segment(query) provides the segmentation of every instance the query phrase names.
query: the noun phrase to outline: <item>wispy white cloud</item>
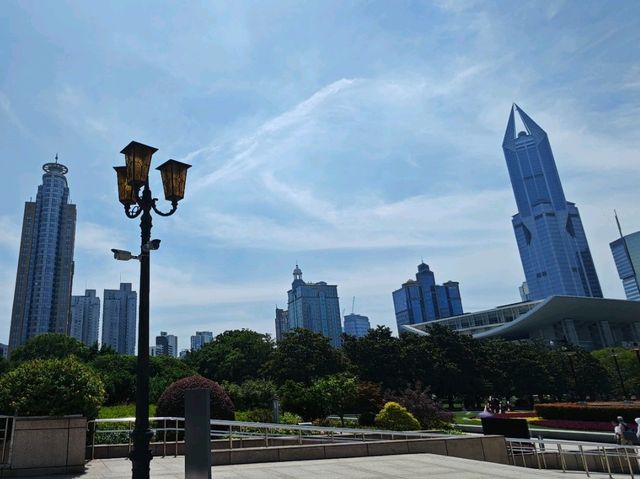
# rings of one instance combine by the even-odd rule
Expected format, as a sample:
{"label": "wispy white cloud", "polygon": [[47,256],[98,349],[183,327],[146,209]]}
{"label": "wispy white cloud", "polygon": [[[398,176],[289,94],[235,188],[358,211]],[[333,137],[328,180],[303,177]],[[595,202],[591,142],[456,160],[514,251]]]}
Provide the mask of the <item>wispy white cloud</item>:
{"label": "wispy white cloud", "polygon": [[0,216],[0,246],[8,250],[12,253],[17,253],[19,247],[20,237],[20,226],[15,222],[15,217],[9,216]]}
{"label": "wispy white cloud", "polygon": [[10,124],[15,127],[20,134],[25,137],[30,137],[31,135],[28,129],[24,124],[15,111],[9,98],[4,93],[0,92],[0,111]]}

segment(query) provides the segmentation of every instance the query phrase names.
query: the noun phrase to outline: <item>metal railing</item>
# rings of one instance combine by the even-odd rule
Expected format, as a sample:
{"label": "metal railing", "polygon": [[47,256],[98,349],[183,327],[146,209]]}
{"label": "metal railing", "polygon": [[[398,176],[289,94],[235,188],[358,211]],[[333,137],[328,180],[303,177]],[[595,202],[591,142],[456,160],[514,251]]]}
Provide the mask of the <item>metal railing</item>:
{"label": "metal railing", "polygon": [[8,462],[11,445],[11,441],[13,429],[13,416],[8,416],[0,415],[0,464],[7,464]]}
{"label": "metal railing", "polygon": [[[440,437],[451,437],[447,434],[425,432],[378,430],[354,428],[343,428],[290,424],[233,421],[212,419],[210,423],[211,430],[210,439],[227,439],[229,449],[234,449],[234,442],[239,442],[239,447],[244,447],[244,440],[257,439],[264,441],[264,446],[274,445],[276,440],[286,440],[291,443],[328,442],[353,442],[427,438]],[[132,446],[130,435],[135,423],[135,417],[98,419],[87,422],[91,438],[91,459],[95,458],[95,447],[110,444],[127,445],[129,453]],[[164,457],[168,451],[177,457],[184,437],[184,417],[150,417],[150,424],[154,434],[151,443],[160,448]],[[114,443],[110,441],[120,438],[124,441]]]}
{"label": "metal railing", "polygon": [[589,477],[594,472],[603,472],[613,479],[613,474],[622,474],[627,475],[631,478],[640,477],[640,445],[613,445],[609,443],[582,442],[578,441],[535,438],[528,439],[514,438],[505,438],[510,462],[513,466],[519,466],[542,469],[553,469],[566,471],[583,471]]}

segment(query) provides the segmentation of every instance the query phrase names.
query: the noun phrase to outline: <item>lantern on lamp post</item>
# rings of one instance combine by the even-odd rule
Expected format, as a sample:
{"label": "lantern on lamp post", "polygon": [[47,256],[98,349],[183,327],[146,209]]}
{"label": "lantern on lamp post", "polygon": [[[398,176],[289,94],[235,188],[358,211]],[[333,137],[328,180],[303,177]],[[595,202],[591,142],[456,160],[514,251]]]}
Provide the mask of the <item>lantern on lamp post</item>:
{"label": "lantern on lamp post", "polygon": [[[132,478],[137,479],[148,479],[150,463],[152,456],[149,446],[152,433],[149,427],[149,289],[150,281],[150,250],[157,249],[156,243],[151,241],[152,218],[151,211],[161,216],[170,216],[177,210],[178,202],[184,198],[187,173],[190,165],[174,160],[169,160],[159,167],[166,199],[171,202],[171,209],[167,212],[163,212],[156,207],[157,198],[153,198],[149,185],[148,176],[153,155],[158,149],[133,141],[120,152],[125,155],[125,166],[114,167],[117,175],[118,197],[124,208],[126,216],[133,219],[140,216],[141,240],[141,251],[139,256],[127,255],[126,259],[140,259],[140,295],[137,352],[136,419],[132,437],[133,449],[130,454],[132,465]],[[125,259],[125,256],[115,254],[116,259]]]}

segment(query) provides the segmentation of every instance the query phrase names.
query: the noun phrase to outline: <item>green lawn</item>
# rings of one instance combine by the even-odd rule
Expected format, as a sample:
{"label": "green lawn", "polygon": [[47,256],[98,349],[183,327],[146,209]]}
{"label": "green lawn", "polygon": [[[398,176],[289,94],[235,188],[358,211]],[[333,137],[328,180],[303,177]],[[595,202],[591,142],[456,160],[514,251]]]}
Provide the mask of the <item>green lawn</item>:
{"label": "green lawn", "polygon": [[477,414],[476,412],[470,412],[458,411],[453,413],[453,420],[455,424],[474,425],[480,425],[481,423],[480,419],[476,418]]}
{"label": "green lawn", "polygon": [[[101,419],[112,418],[135,417],[135,404],[123,404],[125,405],[107,406],[100,407],[99,416],[97,416]],[[149,416],[151,417],[155,416],[156,410],[156,404],[149,404]]]}

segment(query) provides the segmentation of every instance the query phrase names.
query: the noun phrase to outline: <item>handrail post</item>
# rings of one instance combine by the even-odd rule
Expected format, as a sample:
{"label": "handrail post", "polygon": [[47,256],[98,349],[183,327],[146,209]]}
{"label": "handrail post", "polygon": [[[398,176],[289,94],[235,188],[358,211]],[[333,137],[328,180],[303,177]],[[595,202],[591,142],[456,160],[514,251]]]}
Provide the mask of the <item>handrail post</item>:
{"label": "handrail post", "polygon": [[625,447],[624,449],[627,462],[629,469],[629,474],[630,472],[631,479],[634,479],[633,469],[632,468],[627,448]]}
{"label": "handrail post", "polygon": [[163,457],[166,457],[167,440],[167,419],[163,417]]}
{"label": "handrail post", "polygon": [[606,451],[606,447],[603,446],[602,448],[603,450],[604,458],[609,478],[613,478],[610,467],[607,454]]}
{"label": "handrail post", "polygon": [[96,434],[97,424],[95,421],[91,421],[92,425],[93,423],[92,434],[92,457],[91,455],[92,460],[95,459],[95,438]]}
{"label": "handrail post", "polygon": [[175,450],[174,457],[177,457],[178,450],[179,428],[179,420],[180,419],[176,418],[175,423]]}
{"label": "handrail post", "polygon": [[590,477],[587,461],[582,444],[581,445],[580,443],[579,448],[581,454],[582,460],[587,477]]}

